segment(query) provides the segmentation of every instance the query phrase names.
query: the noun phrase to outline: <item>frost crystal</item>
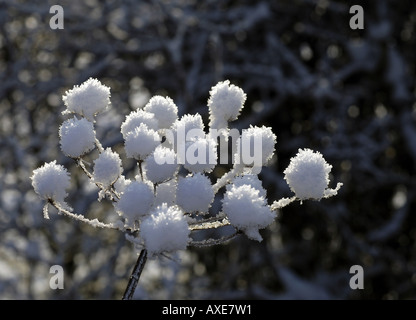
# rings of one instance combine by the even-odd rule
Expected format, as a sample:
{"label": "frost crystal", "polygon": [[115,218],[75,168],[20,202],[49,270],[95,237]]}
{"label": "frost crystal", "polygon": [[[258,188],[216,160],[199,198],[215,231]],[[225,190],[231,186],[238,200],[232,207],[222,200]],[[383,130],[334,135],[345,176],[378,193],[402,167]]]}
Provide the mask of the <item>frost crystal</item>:
{"label": "frost crystal", "polygon": [[79,120],[75,117],[63,122],[59,129],[60,143],[62,152],[70,157],[75,158],[79,157],[84,154],[92,150],[95,146],[95,133],[93,124],[84,118]]}
{"label": "frost crystal", "polygon": [[119,157],[118,153],[114,152],[109,148],[105,149],[94,162],[94,167],[93,178],[94,182],[99,183],[107,187],[114,183],[118,179],[122,172],[121,161],[120,157]]}
{"label": "frost crystal", "polygon": [[258,190],[247,184],[245,184],[238,186],[233,186],[226,191],[223,201],[223,210],[232,225],[241,230],[250,238],[261,242],[262,238],[258,230],[266,227],[272,223],[275,217],[275,212],[270,209],[264,197],[260,196]]}
{"label": "frost crystal", "polygon": [[189,235],[190,231],[186,220],[182,211],[176,206],[169,206],[165,203],[152,211],[150,216],[144,219],[141,224],[141,236],[150,255],[152,255],[186,249],[189,239]]}
{"label": "frost crystal", "polygon": [[143,122],[140,126],[127,134],[125,140],[125,148],[127,157],[132,158],[139,160],[144,160],[148,155],[154,151],[156,147],[160,144],[160,136],[155,130],[149,129]]}
{"label": "frost crystal", "polygon": [[207,212],[210,206],[214,199],[214,192],[210,181],[208,177],[200,173],[195,173],[197,174],[187,176],[187,177],[179,179],[178,183],[177,190],[176,200],[178,205],[181,206],[184,211],[188,213],[197,212],[203,213]]}
{"label": "frost crystal", "polygon": [[133,181],[127,186],[121,196],[119,201],[114,205],[120,214],[126,218],[129,226],[133,226],[135,221],[141,219],[139,218],[149,213],[154,201],[154,196],[153,191],[150,185],[144,182]]}
{"label": "frost crystal", "polygon": [[34,190],[41,198],[46,200],[50,199],[60,204],[61,206],[66,207],[64,200],[67,195],[66,190],[70,185],[70,178],[69,174],[65,168],[61,165],[57,165],[55,160],[51,162],[47,163],[33,171],[33,175],[31,176],[32,184]]}
{"label": "frost crystal", "polygon": [[299,149],[297,155],[291,158],[289,166],[284,170],[285,177],[284,177],[290,188],[295,194],[298,199],[302,200],[311,199],[320,200],[321,198],[336,195],[338,190],[342,185],[342,183],[338,183],[336,189],[328,189],[329,176],[332,166],[326,162],[321,153],[312,151],[311,149]]}
{"label": "frost crystal", "polygon": [[98,113],[104,111],[110,104],[110,88],[102,84],[96,79],[90,78],[79,86],[74,86],[73,89],[66,91],[63,97],[63,102],[67,108],[62,114],[72,113],[76,113],[83,116],[90,121],[94,121],[94,116]]}
{"label": "frost crystal", "polygon": [[170,128],[174,122],[178,119],[178,109],[177,107],[171,98],[159,96],[158,95],[152,97],[146,105],[145,104],[144,110],[150,113],[154,114],[155,118],[159,120],[159,129],[165,129]]}

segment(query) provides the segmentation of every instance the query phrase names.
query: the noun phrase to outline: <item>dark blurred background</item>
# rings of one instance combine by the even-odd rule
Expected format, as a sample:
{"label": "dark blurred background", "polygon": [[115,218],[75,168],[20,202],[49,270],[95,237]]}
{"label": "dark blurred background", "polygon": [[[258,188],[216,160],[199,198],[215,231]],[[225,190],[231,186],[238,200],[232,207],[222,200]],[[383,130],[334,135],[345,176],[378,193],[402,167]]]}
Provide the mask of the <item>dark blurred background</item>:
{"label": "dark blurred background", "polygon": [[[62,93],[92,76],[111,88],[112,109],[97,118],[97,135],[102,143],[122,152],[121,123],[130,111],[143,106],[154,94],[169,95],[178,106],[180,115],[199,112],[208,124],[207,100],[211,86],[227,78],[248,94],[244,111],[234,126],[240,129],[253,124],[271,126],[277,136],[276,157],[260,174],[270,202],[291,195],[282,173],[299,148],[310,148],[321,152],[332,167],[330,188],[338,182],[345,183],[337,196],[319,201],[296,202],[279,211],[277,221],[261,232],[265,241],[258,243],[241,236],[224,245],[206,248],[190,248],[169,259],[148,260],[134,298],[140,299],[416,299],[416,266],[415,167],[416,163],[415,44],[416,3],[409,0],[348,1],[310,0],[286,1],[198,1],[194,0],[104,1],[32,1],[0,0],[0,299],[120,299],[137,256],[131,243],[115,231],[95,229],[51,212],[50,221],[43,219],[41,202],[32,189],[30,179],[33,169],[55,159],[71,171],[73,184],[67,200],[77,212],[108,221],[114,213],[110,203],[97,203],[97,193],[73,162],[62,154],[59,148],[58,128],[64,119]],[[57,263],[65,270],[65,289],[56,291],[49,288],[49,268]],[[351,265],[361,265],[364,270],[364,290],[352,290],[349,285]],[[355,3],[364,8],[364,29],[351,30],[349,9]],[[64,10],[64,29],[51,30],[49,7],[60,4]]]}

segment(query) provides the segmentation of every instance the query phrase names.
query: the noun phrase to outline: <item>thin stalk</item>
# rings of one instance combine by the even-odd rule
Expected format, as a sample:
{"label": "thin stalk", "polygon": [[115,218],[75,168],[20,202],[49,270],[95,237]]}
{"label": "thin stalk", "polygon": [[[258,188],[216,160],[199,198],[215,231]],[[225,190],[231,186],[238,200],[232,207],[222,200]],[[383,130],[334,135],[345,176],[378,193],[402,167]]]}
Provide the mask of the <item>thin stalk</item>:
{"label": "thin stalk", "polygon": [[131,300],[139,281],[142,272],[144,268],[145,264],[147,260],[147,251],[146,249],[142,249],[134,267],[122,299],[123,300]]}

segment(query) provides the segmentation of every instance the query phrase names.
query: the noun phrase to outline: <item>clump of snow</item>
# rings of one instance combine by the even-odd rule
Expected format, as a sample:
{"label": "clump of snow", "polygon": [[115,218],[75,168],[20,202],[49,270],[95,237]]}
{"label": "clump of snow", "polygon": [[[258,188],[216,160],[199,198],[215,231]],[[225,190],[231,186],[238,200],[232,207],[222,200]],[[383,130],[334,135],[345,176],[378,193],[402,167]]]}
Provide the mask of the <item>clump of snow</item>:
{"label": "clump of snow", "polygon": [[84,118],[78,120],[74,115],[74,118],[66,120],[62,124],[59,129],[60,143],[62,152],[68,156],[74,158],[80,157],[82,155],[92,150],[95,146],[95,137],[96,139],[93,123]]}
{"label": "clump of snow", "polygon": [[214,199],[214,192],[209,178],[203,174],[198,173],[182,178],[180,178],[178,182],[177,189],[176,201],[178,205],[182,207],[185,212],[190,213],[196,212],[203,213],[207,212],[212,203]]}
{"label": "clump of snow", "polygon": [[148,128],[157,131],[159,128],[159,122],[153,113],[147,112],[143,110],[139,109],[139,110],[134,111],[127,115],[125,120],[121,126],[121,132],[125,140],[128,133],[133,131],[134,129],[139,127],[142,123],[146,124]]}
{"label": "clump of snow", "polygon": [[190,231],[186,220],[182,211],[176,206],[169,206],[165,203],[153,210],[149,216],[144,219],[141,224],[140,233],[150,256],[186,249],[189,239],[189,235]]}
{"label": "clump of snow", "polygon": [[149,180],[154,183],[160,183],[166,181],[170,179],[175,175],[179,168],[179,166],[176,161],[176,156],[175,152],[171,149],[159,145],[151,155],[147,157],[145,163],[145,167],[146,175]]}
{"label": "clump of snow", "polygon": [[227,185],[226,188],[227,190],[231,190],[232,187],[238,187],[244,185],[248,185],[255,189],[259,191],[259,196],[262,197],[266,198],[267,196],[266,191],[263,187],[262,185],[262,181],[260,180],[256,174],[245,173],[242,175],[238,176],[233,179],[232,183]]}
{"label": "clump of snow", "polygon": [[68,207],[67,206],[64,200],[67,195],[66,189],[70,187],[70,176],[67,170],[61,165],[56,164],[56,161],[51,161],[53,162],[46,163],[42,166],[34,170],[31,178],[33,187],[35,192],[43,199],[48,200],[52,200],[64,207]]}
{"label": "clump of snow", "polygon": [[190,115],[192,114],[185,114],[178,120],[174,122],[171,129],[172,129],[166,137],[169,143],[177,147],[177,151],[178,150],[185,147],[186,140],[190,141],[192,137],[193,138],[200,136],[204,129],[204,124],[202,118],[200,114]]}
{"label": "clump of snow", "polygon": [[144,182],[133,181],[127,185],[121,196],[119,200],[115,205],[116,209],[122,216],[126,218],[128,226],[134,227],[134,222],[138,220],[145,215],[149,213],[154,201],[154,196],[152,188],[150,185]]}
{"label": "clump of snow", "polygon": [[159,120],[159,129],[165,129],[170,128],[174,122],[178,119],[178,109],[174,102],[170,97],[164,97],[157,95],[151,98],[145,106],[144,110],[150,113],[154,114],[155,118]]}
{"label": "clump of snow", "polygon": [[213,139],[209,137],[204,135],[204,137],[193,139],[185,143],[185,153],[179,153],[179,160],[189,172],[200,173],[204,172],[209,173],[214,169],[217,164],[217,142]]}
{"label": "clump of snow", "polygon": [[313,150],[305,148],[307,149],[299,149],[297,155],[291,158],[289,165],[284,171],[285,176],[284,177],[290,188],[295,194],[298,199],[303,200],[310,199],[319,200],[325,197],[329,197],[337,194],[337,192],[343,183],[339,183],[335,189],[328,189],[329,179],[329,174],[333,165],[328,164],[321,153],[312,151]]}
{"label": "clump of snow", "polygon": [[250,239],[262,241],[262,238],[258,230],[264,228],[271,224],[274,220],[276,215],[267,204],[266,199],[258,194],[261,192],[248,184],[243,184],[239,186],[232,186],[228,188],[224,196],[222,209],[227,216],[231,224],[238,229],[243,231]]}
{"label": "clump of snow", "polygon": [[139,160],[144,160],[148,155],[152,153],[159,144],[161,139],[158,133],[154,130],[148,128],[146,124],[142,123],[132,131],[127,133],[125,140],[125,148],[127,157],[132,158]]}
{"label": "clump of snow", "polygon": [[90,78],[79,86],[74,86],[73,89],[66,91],[63,97],[63,101],[67,109],[62,114],[76,113],[84,117],[90,121],[94,121],[94,116],[100,112],[104,111],[110,104],[110,88],[102,84],[96,79]]}
{"label": "clump of snow", "polygon": [[101,184],[107,187],[111,185],[118,179],[122,172],[121,161],[120,157],[117,153],[112,151],[110,147],[104,150],[94,162],[93,181]]}
{"label": "clump of snow", "polygon": [[226,81],[219,82],[210,89],[210,96],[208,100],[208,104],[210,116],[210,122],[209,124],[211,129],[217,129],[226,128],[229,122],[237,119],[243,107],[246,100],[246,95],[242,89],[236,86],[231,84],[229,80],[224,80]]}
{"label": "clump of snow", "polygon": [[271,128],[263,126],[259,127],[250,125],[249,129],[243,129],[241,136],[237,140],[237,151],[234,157],[235,162],[244,164],[246,166],[251,166],[260,167],[266,165],[273,155],[275,151],[276,137]]}

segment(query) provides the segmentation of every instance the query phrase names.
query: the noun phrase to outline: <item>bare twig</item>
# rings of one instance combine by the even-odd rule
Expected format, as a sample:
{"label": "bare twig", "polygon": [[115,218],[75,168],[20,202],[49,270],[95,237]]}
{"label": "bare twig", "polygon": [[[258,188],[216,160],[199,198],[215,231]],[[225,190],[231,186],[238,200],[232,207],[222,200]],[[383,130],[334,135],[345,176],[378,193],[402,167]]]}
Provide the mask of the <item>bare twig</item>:
{"label": "bare twig", "polygon": [[147,260],[147,251],[146,249],[142,249],[134,267],[133,271],[131,275],[127,286],[123,296],[121,300],[131,300],[132,298],[140,278],[142,272],[144,268],[145,264]]}

